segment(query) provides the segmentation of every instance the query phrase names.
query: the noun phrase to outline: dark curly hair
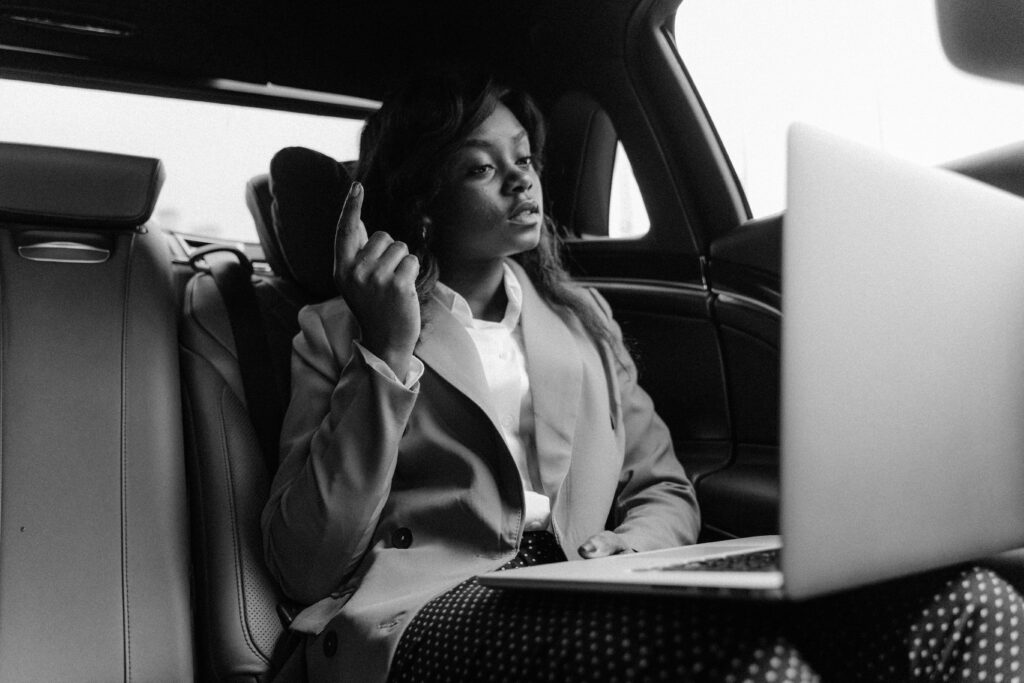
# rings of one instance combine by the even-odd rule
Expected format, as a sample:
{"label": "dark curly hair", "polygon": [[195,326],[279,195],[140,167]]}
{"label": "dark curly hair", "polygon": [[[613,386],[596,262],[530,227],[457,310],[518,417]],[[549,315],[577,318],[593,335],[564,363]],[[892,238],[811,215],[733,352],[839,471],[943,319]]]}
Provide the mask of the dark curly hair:
{"label": "dark curly hair", "polygon": [[[452,72],[419,74],[385,99],[380,109],[368,118],[361,137],[357,179],[367,188],[361,216],[370,231],[383,230],[404,243],[420,259],[420,272],[416,286],[422,304],[429,298],[440,275],[439,261],[424,230],[425,220],[442,191],[446,168],[463,142],[501,103],[508,108],[527,132],[537,173],[542,175],[545,127],[540,110],[526,93],[498,85],[487,76]],[[522,266],[544,299],[558,311],[575,315],[595,341],[611,341],[611,334],[605,322],[572,286],[561,259],[561,241],[553,221],[546,213],[538,247],[511,257]]]}

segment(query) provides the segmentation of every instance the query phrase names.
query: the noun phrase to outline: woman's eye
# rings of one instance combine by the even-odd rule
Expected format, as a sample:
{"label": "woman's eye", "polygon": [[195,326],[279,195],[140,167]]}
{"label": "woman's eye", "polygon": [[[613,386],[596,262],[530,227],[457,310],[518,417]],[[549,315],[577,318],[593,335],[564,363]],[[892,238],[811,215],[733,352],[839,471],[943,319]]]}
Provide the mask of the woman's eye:
{"label": "woman's eye", "polygon": [[533,162],[533,157],[529,155],[522,157],[516,162],[521,166],[528,167],[532,166]]}
{"label": "woman's eye", "polygon": [[488,164],[484,165],[480,165],[469,167],[467,174],[470,176],[480,176],[485,174],[491,170],[492,166]]}

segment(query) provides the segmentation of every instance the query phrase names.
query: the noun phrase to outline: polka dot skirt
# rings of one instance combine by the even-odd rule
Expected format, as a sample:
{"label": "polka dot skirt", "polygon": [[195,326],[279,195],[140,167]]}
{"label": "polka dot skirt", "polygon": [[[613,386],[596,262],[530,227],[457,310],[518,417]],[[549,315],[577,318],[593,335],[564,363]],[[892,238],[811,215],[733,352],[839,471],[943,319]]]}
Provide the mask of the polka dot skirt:
{"label": "polka dot skirt", "polygon": [[1002,683],[1024,683],[1024,658],[1021,651],[1021,626],[1024,619],[1024,601],[1008,583],[989,570],[973,567],[934,572],[857,590],[797,606],[792,611],[798,622],[790,631],[814,668],[827,680],[852,681],[998,681]]}
{"label": "polka dot skirt", "polygon": [[[490,589],[472,579],[431,601],[412,621],[402,638],[392,664],[390,683],[474,682],[515,683],[550,682],[687,681],[998,681],[1023,683],[1018,640],[1024,609],[1020,596],[996,574],[973,568],[924,575],[799,604],[761,604],[750,602],[581,593]],[[526,533],[518,556],[501,569],[565,560],[553,537],[545,532]]]}
{"label": "polka dot skirt", "polygon": [[[564,682],[671,681],[814,681],[818,679],[792,646],[781,638],[762,635],[776,630],[777,606],[743,606],[747,616],[736,619],[736,605],[717,601],[687,601],[633,596],[490,589],[471,579],[430,602],[415,618],[403,636],[392,664],[390,683],[456,681],[524,683],[538,681]],[[527,532],[519,553],[504,569],[566,559],[552,536],[545,532]]]}

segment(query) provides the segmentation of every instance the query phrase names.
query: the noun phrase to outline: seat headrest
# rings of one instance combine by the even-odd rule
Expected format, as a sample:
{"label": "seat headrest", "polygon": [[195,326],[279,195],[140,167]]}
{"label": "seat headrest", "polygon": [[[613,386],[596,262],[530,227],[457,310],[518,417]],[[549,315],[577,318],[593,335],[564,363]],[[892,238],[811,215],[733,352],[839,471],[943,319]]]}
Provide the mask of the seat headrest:
{"label": "seat headrest", "polygon": [[277,236],[273,226],[272,203],[273,199],[270,190],[270,181],[269,174],[261,174],[253,177],[247,184],[245,193],[246,203],[254,220],[259,241],[263,249],[265,260],[274,272],[290,279],[294,279],[281,252]]}
{"label": "seat headrest", "polygon": [[[352,179],[348,165],[316,151],[300,147],[289,147],[277,152],[270,164],[269,183],[271,200],[272,230],[276,240],[262,240],[269,259],[274,251],[278,252],[283,268],[275,268],[282,276],[290,278],[312,295],[325,299],[338,295],[333,277],[334,239],[338,216]],[[274,246],[267,250],[268,242]]]}
{"label": "seat headrest", "polygon": [[131,229],[145,223],[152,214],[164,179],[163,164],[157,159],[81,150],[22,144],[0,143],[0,220],[58,227],[79,227],[117,229]]}
{"label": "seat headrest", "polygon": [[609,182],[615,162],[615,141],[617,137],[610,118],[593,98],[581,91],[569,91],[560,97],[551,110],[547,120],[549,143],[545,151],[545,165],[544,186],[546,199],[556,223],[567,227],[576,235],[608,236]]}

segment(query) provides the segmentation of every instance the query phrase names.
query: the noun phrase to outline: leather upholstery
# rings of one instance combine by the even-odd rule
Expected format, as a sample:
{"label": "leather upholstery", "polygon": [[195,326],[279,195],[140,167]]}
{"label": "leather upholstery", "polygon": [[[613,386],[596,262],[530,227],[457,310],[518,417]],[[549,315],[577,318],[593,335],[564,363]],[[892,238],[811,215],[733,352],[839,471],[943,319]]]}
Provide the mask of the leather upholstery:
{"label": "leather upholstery", "polygon": [[192,509],[198,662],[200,677],[205,680],[257,681],[266,673],[283,629],[275,611],[280,597],[263,564],[259,517],[269,489],[270,473],[266,471],[255,432],[248,416],[234,342],[226,311],[211,275],[200,273],[187,283],[180,340],[186,419],[186,440]]}
{"label": "leather upholstery", "polygon": [[262,174],[252,178],[247,184],[245,194],[246,204],[253,217],[259,241],[261,244],[266,262],[275,273],[280,273],[290,272],[281,250],[273,224],[273,217],[271,207],[273,199],[270,193],[270,180],[268,174]]}
{"label": "leather upholstery", "polygon": [[597,102],[581,91],[572,91],[563,95],[552,108],[548,122],[549,128],[554,134],[549,136],[543,175],[546,196],[549,204],[548,209],[558,225],[565,226],[573,236],[607,236],[610,187],[616,147],[608,142],[617,139],[611,120]]}
{"label": "leather upholstery", "polygon": [[[175,347],[175,307],[166,241],[161,233],[127,229],[151,211],[162,174],[159,161],[82,151],[0,144],[0,378],[2,449],[0,453],[0,680],[189,680],[193,675],[186,495],[182,453],[178,358]],[[57,250],[43,259],[25,257],[19,248],[53,239],[106,251],[106,259],[82,263]]]}
{"label": "leather upholstery", "polygon": [[334,229],[351,179],[345,165],[327,156],[305,148],[293,147],[283,149],[275,155],[270,164],[270,187],[272,199],[273,228],[286,268],[277,272],[286,279],[292,280],[312,296],[323,300],[338,293],[332,280]]}
{"label": "leather upholstery", "polygon": [[[266,468],[246,405],[235,342],[224,303],[211,275],[199,272],[189,281],[185,292],[180,343],[186,403],[186,431],[192,508],[197,600],[196,623],[201,678],[214,680],[257,681],[266,679],[280,659],[274,649],[282,647],[284,630],[276,612],[284,598],[263,564],[260,517],[273,473]],[[269,175],[253,178],[246,188],[246,200],[254,218],[267,261],[275,274],[256,276],[254,286],[271,355],[270,364],[287,403],[292,339],[298,331],[297,312],[306,305],[335,295],[332,277],[334,226],[350,176],[345,164],[305,148],[288,148],[278,153],[271,162]]]}
{"label": "leather upholstery", "polygon": [[164,179],[163,165],[156,159],[23,144],[0,143],[0,220],[58,226],[88,227],[92,229],[119,230],[135,228],[148,220],[152,213]]}

